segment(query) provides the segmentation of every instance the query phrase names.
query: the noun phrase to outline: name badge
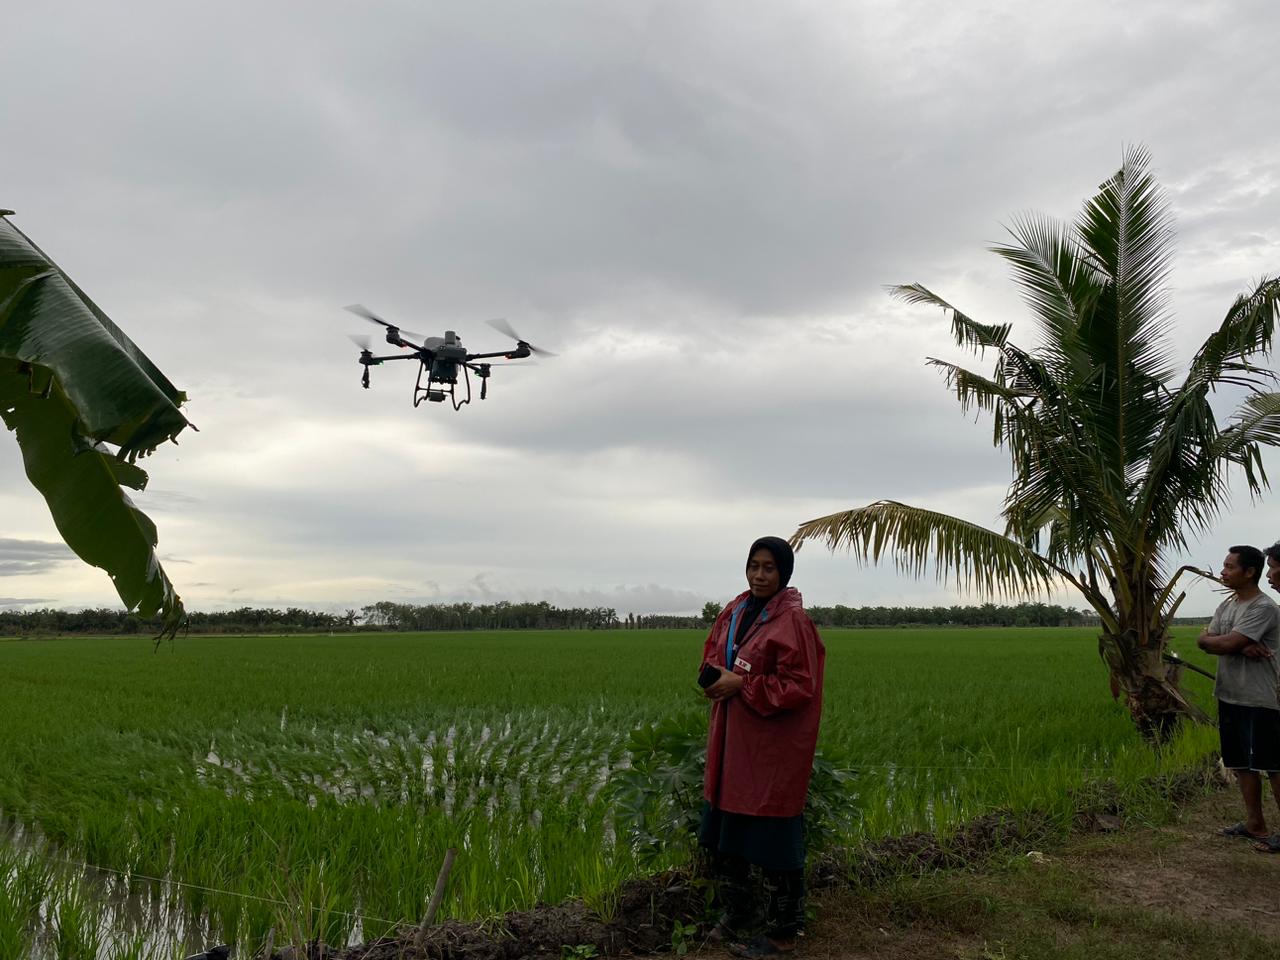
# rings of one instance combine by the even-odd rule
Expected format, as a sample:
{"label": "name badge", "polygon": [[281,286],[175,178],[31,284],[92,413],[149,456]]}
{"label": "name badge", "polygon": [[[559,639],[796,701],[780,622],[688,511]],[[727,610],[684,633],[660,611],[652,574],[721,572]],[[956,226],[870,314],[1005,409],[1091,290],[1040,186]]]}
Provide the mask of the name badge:
{"label": "name badge", "polygon": [[740,668],[745,672],[750,673],[752,669],[752,665],[740,657],[735,659],[735,666]]}

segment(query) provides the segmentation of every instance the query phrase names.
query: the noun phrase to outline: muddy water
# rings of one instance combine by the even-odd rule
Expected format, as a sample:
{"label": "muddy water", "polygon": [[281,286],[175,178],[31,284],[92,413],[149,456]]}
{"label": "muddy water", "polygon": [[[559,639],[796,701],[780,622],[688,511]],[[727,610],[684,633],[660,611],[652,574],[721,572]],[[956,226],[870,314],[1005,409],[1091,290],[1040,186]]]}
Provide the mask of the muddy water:
{"label": "muddy water", "polygon": [[[198,952],[210,945],[209,917],[186,912],[174,896],[165,896],[165,884],[128,877],[82,863],[51,845],[38,831],[9,820],[0,820],[0,852],[43,864],[50,884],[33,923],[34,940],[30,960],[50,960],[57,955],[62,907],[69,899],[82,903],[90,926],[96,928],[100,945],[96,960],[102,960],[132,948],[141,960],[168,958]],[[14,876],[12,872],[1,879],[8,881]]]}
{"label": "muddy water", "polygon": [[[63,902],[69,897],[82,903],[98,933],[99,947],[95,958],[75,951],[76,960],[108,960],[121,956],[146,960],[168,960],[200,953],[219,943],[209,911],[192,912],[177,894],[182,885],[171,879],[132,876],[91,866],[66,855],[31,828],[0,818],[0,857],[7,853],[43,864],[50,883],[33,924],[33,946],[23,960],[51,960],[59,955],[60,917]],[[353,916],[347,947],[364,941],[363,924],[358,914]],[[0,883],[10,880],[14,873],[0,874]],[[254,947],[241,947],[241,955],[248,956]]]}
{"label": "muddy water", "polygon": [[[377,797],[399,797],[404,804],[429,802],[448,814],[474,810],[493,820],[509,807],[524,806],[530,789],[538,799],[525,809],[534,829],[542,822],[548,792],[563,792],[593,801],[608,781],[611,771],[627,765],[625,756],[618,756],[623,732],[611,732],[592,752],[567,763],[567,752],[575,745],[547,717],[531,728],[508,716],[484,721],[443,725],[436,730],[385,732],[359,728],[327,731],[313,728],[285,747],[262,748],[234,732],[221,733],[195,750],[191,759],[195,780],[228,795],[264,796],[278,791],[313,804],[327,795],[345,803],[361,803]],[[104,935],[98,957],[105,960],[121,947],[138,945],[137,957],[167,960],[202,951],[216,942],[212,930],[223,927],[218,909],[227,902],[217,891],[187,891],[171,877],[132,878],[82,865],[59,863],[59,881],[41,915],[42,943],[50,943],[57,930],[57,903],[64,890],[80,890],[93,907]],[[0,845],[52,861],[61,859],[42,836],[13,827],[0,833]],[[364,930],[354,917],[348,944],[360,943]],[[280,732],[297,729],[286,709],[279,717]],[[185,905],[194,901],[210,905],[194,914]],[[605,824],[607,842],[613,842],[614,824]],[[54,956],[43,946],[36,960]]]}

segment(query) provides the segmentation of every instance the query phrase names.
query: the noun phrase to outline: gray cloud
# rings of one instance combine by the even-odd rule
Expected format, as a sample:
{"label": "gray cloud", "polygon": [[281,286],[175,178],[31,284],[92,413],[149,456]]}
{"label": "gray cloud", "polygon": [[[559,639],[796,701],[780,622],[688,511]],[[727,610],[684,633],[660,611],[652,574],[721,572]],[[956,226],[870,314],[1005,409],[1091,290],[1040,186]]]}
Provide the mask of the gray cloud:
{"label": "gray cloud", "polygon": [[[201,429],[146,462],[153,482],[135,501],[158,517],[163,555],[177,557],[178,589],[197,607],[237,596],[305,600],[558,593],[664,605],[735,593],[741,543],[824,512],[889,495],[995,522],[1008,464],[989,444],[989,424],[964,421],[925,356],[958,357],[939,314],[889,303],[880,285],[919,279],[985,320],[1014,320],[1019,343],[1035,339],[1003,267],[983,249],[1019,209],[1071,217],[1132,141],[1148,142],[1179,219],[1174,345],[1187,356],[1250,278],[1280,266],[1280,134],[1265,123],[1280,74],[1271,46],[1280,16],[1268,3],[941,7],[935,3],[557,3],[443,4],[357,9],[338,3],[199,10],[144,3],[126,25],[101,5],[13,10],[0,75],[0,107],[24,146],[0,156],[1,203],[193,398],[189,412]],[[489,400],[461,412],[409,408],[410,364],[385,364],[363,392],[341,305],[357,299],[426,334],[456,328],[472,348],[503,342],[480,321],[498,315],[563,356],[535,368],[498,371]],[[808,549],[802,567],[816,602],[944,598],[953,592]],[[112,602],[104,576],[58,560],[0,553],[0,572],[36,577],[22,592]],[[36,543],[56,537],[14,458],[0,460],[0,515],[27,518],[5,531]],[[1275,508],[1238,501],[1221,527],[1237,536],[1280,527]]]}
{"label": "gray cloud", "polygon": [[[0,538],[0,576],[11,576],[37,574],[49,572],[70,560],[76,560],[75,556],[63,543],[9,538]],[[26,601],[13,600],[13,604]]]}

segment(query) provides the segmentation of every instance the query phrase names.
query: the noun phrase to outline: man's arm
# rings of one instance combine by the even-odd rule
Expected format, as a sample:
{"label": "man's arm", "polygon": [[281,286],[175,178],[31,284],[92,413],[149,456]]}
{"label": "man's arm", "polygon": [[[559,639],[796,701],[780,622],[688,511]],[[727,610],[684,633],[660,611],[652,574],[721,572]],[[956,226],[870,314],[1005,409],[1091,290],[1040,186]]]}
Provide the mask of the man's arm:
{"label": "man's arm", "polygon": [[1259,639],[1274,630],[1280,610],[1270,601],[1261,604],[1253,603],[1233,625],[1234,629],[1227,633],[1220,633],[1222,626],[1217,612],[1197,642],[1200,648],[1213,655],[1240,654],[1252,660],[1270,659],[1273,655],[1271,649]]}
{"label": "man's arm", "polygon": [[1236,631],[1223,635],[1215,635],[1205,631],[1197,640],[1198,647],[1211,655],[1220,656],[1230,654],[1242,654],[1254,659],[1269,657],[1271,652],[1262,644]]}

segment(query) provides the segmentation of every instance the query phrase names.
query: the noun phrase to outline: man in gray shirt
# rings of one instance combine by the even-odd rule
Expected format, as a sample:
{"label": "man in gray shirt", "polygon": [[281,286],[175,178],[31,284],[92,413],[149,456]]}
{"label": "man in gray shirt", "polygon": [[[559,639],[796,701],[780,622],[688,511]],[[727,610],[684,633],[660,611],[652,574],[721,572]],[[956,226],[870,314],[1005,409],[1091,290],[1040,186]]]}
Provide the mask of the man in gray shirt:
{"label": "man in gray shirt", "polygon": [[1262,776],[1267,775],[1278,804],[1280,799],[1280,673],[1276,654],[1280,653],[1280,608],[1258,588],[1264,566],[1264,553],[1251,546],[1231,546],[1220,573],[1222,582],[1233,594],[1221,603],[1198,641],[1199,648],[1219,657],[1214,690],[1218,701],[1221,750],[1224,766],[1237,774],[1247,819],[1223,830],[1224,835],[1266,841],[1269,836],[1262,805]]}

